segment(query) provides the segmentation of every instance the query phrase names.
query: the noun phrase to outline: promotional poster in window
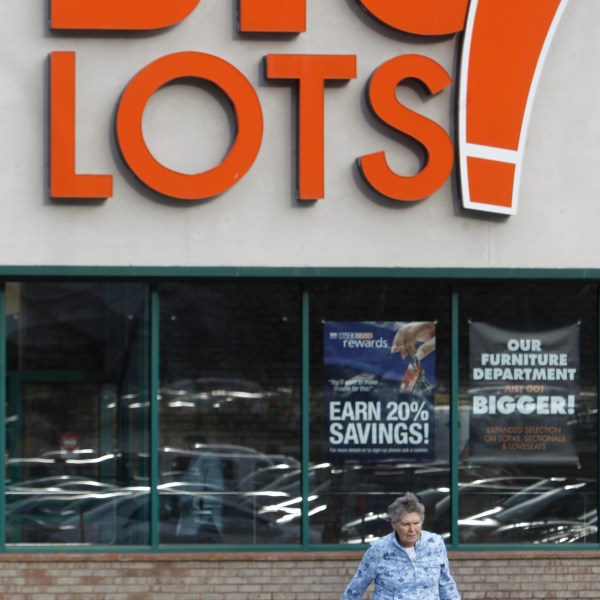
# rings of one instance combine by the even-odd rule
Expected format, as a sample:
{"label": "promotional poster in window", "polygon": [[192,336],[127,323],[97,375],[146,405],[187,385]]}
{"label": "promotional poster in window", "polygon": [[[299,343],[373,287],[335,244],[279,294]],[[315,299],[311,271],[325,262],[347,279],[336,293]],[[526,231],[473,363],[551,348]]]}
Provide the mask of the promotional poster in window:
{"label": "promotional poster in window", "polygon": [[335,463],[354,462],[365,463],[391,460],[416,461],[432,460],[435,456],[435,395],[436,379],[435,338],[436,328],[434,322],[350,322],[326,321],[324,325],[325,421],[325,460]]}
{"label": "promotional poster in window", "polygon": [[469,327],[470,355],[470,461],[476,463],[548,463],[578,463],[575,426],[579,395],[579,349],[580,325],[576,324],[538,331],[518,331],[480,322],[471,322]]}

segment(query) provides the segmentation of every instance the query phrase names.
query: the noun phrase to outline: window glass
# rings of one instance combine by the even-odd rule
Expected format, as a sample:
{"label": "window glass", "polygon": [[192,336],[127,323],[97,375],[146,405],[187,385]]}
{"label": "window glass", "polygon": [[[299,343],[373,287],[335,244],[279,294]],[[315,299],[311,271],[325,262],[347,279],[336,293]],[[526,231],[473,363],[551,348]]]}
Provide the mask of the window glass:
{"label": "window glass", "polygon": [[437,504],[447,498],[450,490],[450,404],[449,400],[450,288],[444,283],[355,281],[315,283],[311,288],[310,465],[310,523],[323,543],[364,543],[392,532],[386,510],[396,497],[407,491],[415,492],[426,506],[425,528],[449,532],[449,514],[440,519],[435,512]]}
{"label": "window glass", "polygon": [[72,283],[13,283],[7,285],[7,352],[6,479],[6,530],[8,544],[147,544],[149,540],[148,481],[148,369],[146,288],[142,284]]}
{"label": "window glass", "polygon": [[[158,396],[159,440],[150,447],[150,373],[148,287],[144,284],[104,282],[14,282],[6,284],[6,540],[8,545],[150,545],[153,527],[161,544],[353,544],[371,541],[391,532],[386,509],[398,495],[412,490],[426,506],[425,528],[451,539],[453,500],[458,504],[458,544],[597,543],[598,288],[595,284],[566,281],[475,281],[458,283],[458,497],[450,499],[450,423],[451,289],[444,281],[322,280],[309,283],[309,372],[304,374],[309,385],[309,439],[306,498],[302,499],[302,285],[292,281],[238,280],[231,281],[169,282],[158,284],[159,392]],[[152,522],[150,485],[158,485],[158,521]],[[150,458],[158,457],[159,481],[150,481]],[[302,507],[308,507],[306,537],[302,537]]]}
{"label": "window glass", "polygon": [[459,542],[464,543],[558,543],[593,542],[597,540],[597,310],[597,290],[595,285],[564,282],[512,282],[466,283],[460,289],[460,394],[461,413],[468,416],[469,439],[460,458],[459,517]]}
{"label": "window glass", "polygon": [[239,282],[209,283],[173,283],[160,286],[160,539],[164,543],[299,544],[301,519],[300,477],[301,401],[301,303],[300,287],[296,284]]}

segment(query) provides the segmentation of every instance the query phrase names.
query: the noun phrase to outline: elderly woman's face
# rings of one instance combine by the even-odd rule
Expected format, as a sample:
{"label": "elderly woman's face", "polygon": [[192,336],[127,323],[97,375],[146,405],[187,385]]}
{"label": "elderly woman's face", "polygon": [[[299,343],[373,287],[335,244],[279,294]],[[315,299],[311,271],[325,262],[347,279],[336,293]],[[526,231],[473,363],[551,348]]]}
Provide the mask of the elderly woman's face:
{"label": "elderly woman's face", "polygon": [[419,513],[415,512],[406,513],[399,518],[399,520],[393,523],[393,527],[399,538],[400,544],[404,547],[411,547],[415,545],[420,535],[422,523]]}

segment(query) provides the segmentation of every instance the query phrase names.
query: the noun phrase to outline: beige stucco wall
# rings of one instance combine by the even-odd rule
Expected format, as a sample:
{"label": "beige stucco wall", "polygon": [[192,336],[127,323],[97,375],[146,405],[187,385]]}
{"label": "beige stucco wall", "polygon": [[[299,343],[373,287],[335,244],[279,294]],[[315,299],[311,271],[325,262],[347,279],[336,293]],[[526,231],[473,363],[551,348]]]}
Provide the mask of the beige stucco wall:
{"label": "beige stucco wall", "polygon": [[[1,8],[0,111],[0,265],[216,266],[403,267],[598,267],[599,174],[600,79],[595,76],[600,55],[600,3],[595,0],[571,0],[559,25],[541,77],[528,135],[518,215],[497,217],[462,210],[458,196],[456,168],[446,183],[428,199],[406,206],[373,194],[356,170],[356,157],[383,149],[394,171],[407,176],[418,172],[424,157],[376,122],[365,105],[365,88],[374,69],[393,56],[414,53],[431,57],[448,71],[455,82],[433,99],[410,88],[398,92],[403,103],[441,125],[455,139],[456,93],[460,35],[424,39],[388,30],[364,12],[357,2],[307,0],[307,32],[294,36],[238,34],[235,2],[203,0],[184,22],[163,31],[146,34],[98,34],[50,32],[46,3],[5,0]],[[170,53],[190,50],[214,54],[230,62],[246,76],[257,92],[265,118],[264,140],[253,167],[237,185],[216,199],[173,205],[141,185],[120,158],[114,131],[114,117],[119,98],[133,76],[151,61]],[[325,199],[301,204],[296,199],[294,104],[289,86],[265,82],[262,59],[269,53],[356,54],[359,72],[355,80],[327,88],[325,111]],[[148,104],[144,118],[145,141],[160,162],[181,172],[199,172],[218,164],[232,139],[231,116],[222,103],[204,88],[178,84],[159,91]],[[48,200],[48,56],[53,51],[75,51],[77,64],[77,173],[110,174],[114,177],[114,197],[89,204]]]}

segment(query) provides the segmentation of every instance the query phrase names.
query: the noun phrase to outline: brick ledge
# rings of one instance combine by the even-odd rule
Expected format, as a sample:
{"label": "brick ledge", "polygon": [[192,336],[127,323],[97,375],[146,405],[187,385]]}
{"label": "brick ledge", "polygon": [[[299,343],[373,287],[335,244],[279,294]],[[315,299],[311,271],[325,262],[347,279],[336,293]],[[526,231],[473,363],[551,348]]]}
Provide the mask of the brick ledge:
{"label": "brick ledge", "polygon": [[[165,562],[249,562],[263,562],[286,561],[302,562],[315,561],[359,561],[364,551],[311,551],[301,552],[297,551],[267,552],[260,551],[252,552],[195,552],[118,553],[8,553],[0,554],[0,564],[15,562],[27,563],[62,562]],[[455,562],[466,560],[513,560],[584,559],[595,560],[600,559],[600,550],[562,550],[484,551],[449,551],[450,559]]]}

